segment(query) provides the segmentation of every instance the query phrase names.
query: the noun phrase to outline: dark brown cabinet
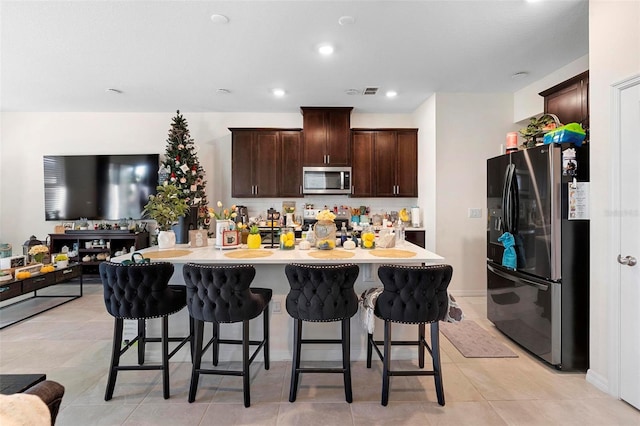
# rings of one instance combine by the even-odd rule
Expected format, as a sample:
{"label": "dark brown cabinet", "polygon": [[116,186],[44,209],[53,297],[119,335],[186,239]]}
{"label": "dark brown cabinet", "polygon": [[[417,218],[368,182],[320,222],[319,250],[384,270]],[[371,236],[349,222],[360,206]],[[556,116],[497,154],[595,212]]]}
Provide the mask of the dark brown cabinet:
{"label": "dark brown cabinet", "polygon": [[232,196],[238,198],[264,198],[301,196],[301,181],[302,177],[300,160],[301,156],[301,134],[300,129],[269,129],[247,128],[230,128],[232,135]]}
{"label": "dark brown cabinet", "polygon": [[303,118],[304,137],[303,166],[320,166],[324,165],[337,166],[351,166],[351,144],[350,121],[351,107],[301,107]]}
{"label": "dark brown cabinet", "polygon": [[279,171],[279,197],[302,197],[302,133],[298,130],[286,130],[280,132],[280,159],[281,159]]}
{"label": "dark brown cabinet", "polygon": [[555,114],[563,124],[566,124],[574,122],[582,124],[584,129],[589,129],[589,100],[588,96],[589,72],[587,71],[540,93],[544,98],[544,112]]}
{"label": "dark brown cabinet", "polygon": [[405,237],[406,241],[410,242],[422,248],[426,248],[425,233],[425,231],[411,230],[406,230],[405,233]]}
{"label": "dark brown cabinet", "polygon": [[352,195],[354,197],[373,197],[375,196],[373,175],[374,177],[374,143],[375,131],[360,130],[352,132]]}
{"label": "dark brown cabinet", "polygon": [[417,129],[353,129],[353,157],[352,172],[354,185],[352,196],[357,197],[417,197]]}

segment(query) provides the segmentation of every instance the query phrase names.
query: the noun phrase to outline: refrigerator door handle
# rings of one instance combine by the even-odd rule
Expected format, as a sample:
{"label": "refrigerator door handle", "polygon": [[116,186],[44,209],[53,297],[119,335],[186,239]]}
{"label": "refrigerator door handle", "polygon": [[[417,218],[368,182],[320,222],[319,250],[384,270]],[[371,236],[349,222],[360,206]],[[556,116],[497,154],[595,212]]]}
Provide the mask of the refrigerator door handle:
{"label": "refrigerator door handle", "polygon": [[502,220],[503,232],[510,232],[510,225],[508,209],[509,209],[510,196],[511,176],[511,172],[513,165],[509,164],[506,169],[504,178],[501,204],[502,214]]}
{"label": "refrigerator door handle", "polygon": [[524,277],[516,272],[509,273],[504,271],[489,264],[487,266],[488,270],[501,277],[514,282],[532,286],[541,290],[546,291],[550,288],[548,285],[540,283]]}

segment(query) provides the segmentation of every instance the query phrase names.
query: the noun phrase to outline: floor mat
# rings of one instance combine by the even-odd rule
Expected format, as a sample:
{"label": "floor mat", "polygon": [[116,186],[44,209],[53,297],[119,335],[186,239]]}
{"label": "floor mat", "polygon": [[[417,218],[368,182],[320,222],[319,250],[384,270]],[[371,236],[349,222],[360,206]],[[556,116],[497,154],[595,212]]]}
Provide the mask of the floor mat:
{"label": "floor mat", "polygon": [[466,358],[513,358],[518,357],[515,353],[492,336],[484,329],[475,322],[471,320],[464,320],[458,323],[450,323],[440,322],[439,327],[440,331],[460,352]]}

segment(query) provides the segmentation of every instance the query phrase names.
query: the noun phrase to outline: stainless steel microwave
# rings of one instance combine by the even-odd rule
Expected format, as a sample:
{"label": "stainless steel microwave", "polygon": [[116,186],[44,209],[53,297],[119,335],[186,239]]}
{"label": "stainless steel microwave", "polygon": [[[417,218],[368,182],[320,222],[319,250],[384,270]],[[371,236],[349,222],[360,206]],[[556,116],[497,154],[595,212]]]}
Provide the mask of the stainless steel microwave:
{"label": "stainless steel microwave", "polygon": [[303,167],[303,194],[351,194],[351,167]]}

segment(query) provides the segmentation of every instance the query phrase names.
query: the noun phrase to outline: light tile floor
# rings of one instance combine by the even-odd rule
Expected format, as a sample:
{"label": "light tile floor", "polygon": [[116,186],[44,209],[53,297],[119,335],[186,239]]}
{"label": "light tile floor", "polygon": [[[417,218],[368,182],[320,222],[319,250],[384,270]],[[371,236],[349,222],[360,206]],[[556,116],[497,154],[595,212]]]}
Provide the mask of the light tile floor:
{"label": "light tile floor", "polygon": [[66,389],[57,425],[378,425],[396,424],[414,425],[640,425],[640,412],[624,402],[613,399],[586,382],[584,373],[558,372],[533,358],[499,333],[486,318],[485,298],[458,297],[467,317],[475,320],[517,353],[519,358],[487,359],[466,359],[442,336],[441,341],[446,407],[437,405],[432,377],[392,377],[389,406],[380,406],[381,362],[374,362],[373,369],[365,369],[365,362],[353,362],[353,404],[345,403],[341,375],[302,374],[297,401],[288,403],[290,362],[273,362],[270,370],[264,371],[260,353],[252,369],[250,409],[243,406],[241,380],[235,377],[206,376],[201,378],[196,403],[187,403],[190,369],[190,362],[171,362],[171,399],[163,400],[160,371],[125,372],[119,375],[113,399],[107,403],[103,400],[112,333],[112,319],[104,309],[101,285],[87,284],[82,298],[0,331],[0,373],[42,373],[64,385]]}

